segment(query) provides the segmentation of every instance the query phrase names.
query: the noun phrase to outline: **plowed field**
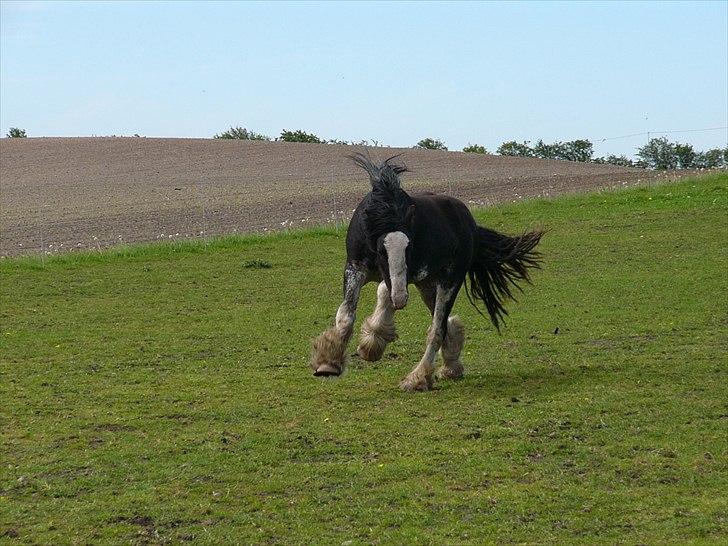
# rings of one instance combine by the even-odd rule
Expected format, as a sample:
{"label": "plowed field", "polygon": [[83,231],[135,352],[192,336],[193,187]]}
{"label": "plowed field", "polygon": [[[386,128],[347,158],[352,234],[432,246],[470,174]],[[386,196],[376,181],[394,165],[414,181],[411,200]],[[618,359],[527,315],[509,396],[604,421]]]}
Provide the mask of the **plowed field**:
{"label": "plowed field", "polygon": [[[112,138],[0,139],[0,256],[6,256],[105,247],[121,243],[291,229],[330,222],[345,222],[369,187],[364,174],[345,157],[357,149],[349,146],[201,139]],[[402,160],[413,170],[404,177],[403,186],[410,191],[426,190],[449,193],[474,206],[607,187],[632,185],[660,178],[658,174],[614,166],[412,149],[372,148],[369,152],[379,160],[403,152]]]}

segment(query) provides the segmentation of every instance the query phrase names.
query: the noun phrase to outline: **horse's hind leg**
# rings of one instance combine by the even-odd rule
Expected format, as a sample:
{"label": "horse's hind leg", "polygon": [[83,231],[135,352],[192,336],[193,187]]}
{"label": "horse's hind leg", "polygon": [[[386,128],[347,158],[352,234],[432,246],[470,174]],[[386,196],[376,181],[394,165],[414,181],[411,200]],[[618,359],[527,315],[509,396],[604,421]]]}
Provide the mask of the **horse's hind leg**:
{"label": "horse's hind leg", "polygon": [[443,366],[437,370],[437,379],[458,379],[463,377],[464,372],[464,368],[460,359],[460,354],[464,345],[465,337],[464,326],[461,320],[456,315],[448,318],[447,331],[441,349],[441,354],[443,358]]}
{"label": "horse's hind leg", "polygon": [[400,388],[406,391],[421,391],[428,390],[432,387],[436,356],[442,345],[447,328],[448,317],[458,292],[460,286],[452,286],[446,287],[439,284],[436,289],[432,323],[428,330],[426,350],[418,364],[400,383]]}
{"label": "horse's hind leg", "polygon": [[344,276],[344,300],[338,309],[334,325],[326,330],[314,340],[311,361],[311,366],[316,376],[323,376],[340,375],[344,370],[346,358],[346,348],[353,331],[356,309],[360,294],[360,290],[366,279],[366,273],[350,264],[346,265]]}
{"label": "horse's hind leg", "polygon": [[[440,351],[443,358],[443,366],[437,370],[436,375],[437,379],[453,379],[462,378],[464,372],[464,368],[460,359],[460,354],[464,345],[465,337],[464,326],[461,320],[456,316],[452,316],[448,318],[445,334]],[[430,310],[433,316],[435,311],[436,291],[434,287],[424,286],[419,288],[423,300]]]}
{"label": "horse's hind leg", "polygon": [[357,351],[360,357],[368,361],[375,361],[381,358],[387,345],[397,338],[394,320],[394,308],[391,301],[390,294],[385,282],[381,282],[377,289],[377,303],[374,311],[363,323],[361,329],[361,336]]}

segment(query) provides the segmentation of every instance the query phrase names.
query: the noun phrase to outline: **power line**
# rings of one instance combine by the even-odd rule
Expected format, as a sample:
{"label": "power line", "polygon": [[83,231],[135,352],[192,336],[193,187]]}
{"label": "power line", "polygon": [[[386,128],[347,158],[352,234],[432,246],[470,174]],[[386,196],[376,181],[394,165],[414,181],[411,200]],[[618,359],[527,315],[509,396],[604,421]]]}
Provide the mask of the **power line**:
{"label": "power line", "polygon": [[614,137],[609,137],[601,139],[595,139],[595,142],[602,142],[610,140],[614,140],[633,137],[638,136],[646,135],[649,133],[647,132],[641,132],[639,133],[635,133],[627,135],[620,136]]}
{"label": "power line", "polygon": [[661,131],[648,131],[613,137],[609,137],[600,139],[595,139],[594,142],[603,142],[613,140],[642,136],[647,136],[655,134],[668,134],[681,133],[704,132],[728,129],[727,125],[722,127],[717,127],[698,129],[677,130]]}

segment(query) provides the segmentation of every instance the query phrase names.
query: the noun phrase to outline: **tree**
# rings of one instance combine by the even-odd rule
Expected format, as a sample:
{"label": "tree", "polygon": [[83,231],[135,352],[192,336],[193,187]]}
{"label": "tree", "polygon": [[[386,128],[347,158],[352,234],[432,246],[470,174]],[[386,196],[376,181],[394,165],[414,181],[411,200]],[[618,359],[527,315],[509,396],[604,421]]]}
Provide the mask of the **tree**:
{"label": "tree", "polygon": [[467,153],[471,153],[486,154],[488,153],[485,147],[477,144],[469,144],[468,146],[464,147],[462,151]]}
{"label": "tree", "polygon": [[660,170],[673,169],[677,167],[678,162],[675,145],[671,143],[664,137],[660,138],[652,138],[645,146],[638,148],[637,156],[643,160],[648,168],[656,169]]}
{"label": "tree", "polygon": [[617,156],[613,155],[610,155],[605,158],[603,157],[594,158],[592,162],[598,164],[609,164],[619,166],[630,167],[634,167],[635,163],[624,155]]}
{"label": "tree", "polygon": [[253,131],[249,131],[245,128],[237,126],[239,127],[232,127],[228,130],[222,133],[214,135],[214,139],[229,139],[252,140],[257,140],[270,141],[271,139],[266,135],[260,134]]}
{"label": "tree", "polygon": [[724,168],[728,167],[728,147],[722,149],[717,148],[702,152],[697,153],[693,162],[693,166],[699,168]]}
{"label": "tree", "polygon": [[438,139],[426,138],[421,140],[417,143],[415,147],[418,148],[434,150],[442,150],[447,151],[448,149],[444,143]]}
{"label": "tree", "polygon": [[579,139],[563,143],[563,157],[558,158],[570,161],[583,162],[590,162],[593,155],[593,145],[589,140],[583,139]]}
{"label": "tree", "polygon": [[8,138],[25,138],[27,137],[26,132],[25,130],[14,127],[11,127],[8,132],[7,135]]}
{"label": "tree", "polygon": [[566,151],[564,145],[560,142],[556,142],[552,144],[545,144],[540,138],[532,150],[533,156],[544,159],[563,159]]}
{"label": "tree", "polygon": [[675,143],[675,153],[679,169],[685,169],[693,167],[696,155],[695,151],[693,149],[692,145],[688,144]]}
{"label": "tree", "polygon": [[320,143],[325,142],[312,133],[307,133],[301,130],[291,131],[283,130],[278,140],[288,142]]}
{"label": "tree", "polygon": [[529,141],[525,141],[521,143],[514,141],[508,141],[501,144],[496,153],[503,156],[526,157],[533,157],[534,154],[529,145]]}

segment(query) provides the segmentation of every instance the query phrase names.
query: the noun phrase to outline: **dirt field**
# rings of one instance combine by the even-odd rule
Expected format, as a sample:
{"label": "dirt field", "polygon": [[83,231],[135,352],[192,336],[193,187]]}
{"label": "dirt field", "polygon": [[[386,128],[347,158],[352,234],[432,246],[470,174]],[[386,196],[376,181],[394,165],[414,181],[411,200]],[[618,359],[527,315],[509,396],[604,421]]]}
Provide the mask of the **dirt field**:
{"label": "dirt field", "polygon": [[[346,146],[203,139],[109,138],[40,138],[36,139],[0,139],[0,256],[6,256],[105,247],[120,243],[290,229],[336,221],[345,222],[369,187],[364,175],[344,157],[356,149]],[[404,188],[414,191],[421,190],[449,193],[472,205],[478,205],[608,187],[646,183],[665,175],[612,166],[411,149],[371,148],[372,156],[382,159],[403,151],[403,160],[414,171],[404,176]]]}

